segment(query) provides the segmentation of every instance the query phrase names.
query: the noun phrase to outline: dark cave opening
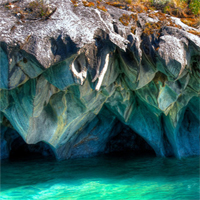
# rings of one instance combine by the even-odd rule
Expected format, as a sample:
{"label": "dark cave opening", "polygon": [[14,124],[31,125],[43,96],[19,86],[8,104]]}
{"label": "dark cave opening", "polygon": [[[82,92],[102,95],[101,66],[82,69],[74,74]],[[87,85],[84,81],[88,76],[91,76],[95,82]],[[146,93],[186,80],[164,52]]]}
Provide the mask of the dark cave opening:
{"label": "dark cave opening", "polygon": [[105,153],[110,155],[117,156],[156,156],[156,154],[152,147],[139,135],[136,133],[129,127],[125,125],[122,125],[121,131],[110,139],[107,143],[106,146]]}
{"label": "dark cave opening", "polygon": [[27,144],[19,134],[13,129],[5,127],[1,132],[2,139],[6,142],[3,143],[6,144],[6,148],[8,152],[6,156],[3,158],[8,158],[8,159],[13,161],[24,160],[30,160],[43,158],[47,159],[45,158],[55,159],[55,155],[50,145],[42,141],[35,144]]}
{"label": "dark cave opening", "polygon": [[28,144],[23,140],[21,136],[19,136],[12,142],[10,146],[9,159],[12,160],[30,160],[44,158],[48,158],[55,159],[55,155],[54,155],[53,151],[49,145],[44,142],[39,142],[36,144]]}
{"label": "dark cave opening", "polygon": [[22,160],[29,160],[43,158],[48,158],[55,159],[55,155],[50,145],[42,141],[35,144],[27,144],[21,136],[13,127],[8,120],[4,117],[2,122],[4,123],[0,124],[0,135],[1,141],[0,139],[1,147],[1,154],[0,158],[2,159],[17,160],[15,161]]}
{"label": "dark cave opening", "polygon": [[[156,156],[155,152],[151,146],[139,135],[133,131],[130,127],[124,124],[118,121],[109,133],[106,133],[107,137],[100,131],[99,133],[101,134],[100,139],[96,148],[93,143],[89,146],[90,142],[82,143],[82,151],[90,147],[96,149],[96,150],[95,154],[92,152],[87,152],[88,154],[84,157],[90,157],[96,155],[96,156],[102,154],[111,156],[116,157],[130,158],[137,157],[149,156],[154,157]],[[13,129],[9,128],[5,128],[5,130],[2,136],[6,142],[7,146],[8,154],[7,159],[14,161],[24,160],[47,159],[57,159],[50,145],[44,142],[39,142],[36,144],[27,144],[21,136]],[[76,157],[83,157],[80,154]],[[104,139],[101,137],[105,137]],[[74,158],[73,156],[70,158]]]}

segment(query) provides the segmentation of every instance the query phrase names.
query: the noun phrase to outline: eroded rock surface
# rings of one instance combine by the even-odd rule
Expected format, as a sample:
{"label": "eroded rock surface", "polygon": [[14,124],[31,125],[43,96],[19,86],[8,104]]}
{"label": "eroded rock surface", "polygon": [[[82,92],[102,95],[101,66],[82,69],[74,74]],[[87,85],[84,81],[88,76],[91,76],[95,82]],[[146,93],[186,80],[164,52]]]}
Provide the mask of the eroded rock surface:
{"label": "eroded rock surface", "polygon": [[[200,37],[187,32],[193,28],[184,25],[182,29],[169,26],[161,27],[159,37],[154,34],[145,35],[143,31],[144,23],[154,20],[143,13],[138,14],[137,26],[134,35],[131,31],[131,24],[125,27],[118,19],[124,13],[131,14],[131,12],[108,6],[106,12],[93,7],[85,7],[80,0],[79,6],[75,7],[69,0],[62,0],[56,1],[50,0],[49,2],[58,10],[47,20],[32,20],[16,25],[16,17],[4,7],[4,0],[0,7],[0,57],[0,82],[1,110],[0,119],[2,124],[16,130],[28,144],[36,144],[41,141],[49,144],[58,159],[63,159],[82,156],[89,156],[108,151],[108,143],[117,137],[122,141],[124,126],[143,138],[159,156],[172,156],[181,157],[195,155],[199,155],[200,109]],[[1,148],[2,158],[9,157],[9,145],[14,139],[10,137],[4,138],[5,126],[1,132]],[[132,145],[137,149],[137,140],[130,138]],[[21,6],[31,1],[27,0],[19,2]],[[15,30],[10,30],[15,26]]]}

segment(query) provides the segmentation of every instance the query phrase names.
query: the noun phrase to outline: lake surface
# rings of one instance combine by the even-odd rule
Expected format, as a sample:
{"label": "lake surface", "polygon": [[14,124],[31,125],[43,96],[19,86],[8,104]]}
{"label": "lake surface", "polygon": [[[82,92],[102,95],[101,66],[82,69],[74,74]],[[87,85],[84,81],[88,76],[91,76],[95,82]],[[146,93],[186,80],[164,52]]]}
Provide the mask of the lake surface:
{"label": "lake surface", "polygon": [[40,199],[49,200],[53,199],[58,200],[101,200],[99,199],[108,200],[151,200],[163,199],[172,200],[199,200],[200,196],[199,179],[199,157],[194,157],[182,159],[170,158],[160,158],[149,156],[144,157],[124,156],[118,156],[103,156],[92,158],[86,158],[63,161],[58,161],[47,159],[24,160],[16,161],[3,161],[1,165],[1,194],[0,199],[16,199],[25,200]]}

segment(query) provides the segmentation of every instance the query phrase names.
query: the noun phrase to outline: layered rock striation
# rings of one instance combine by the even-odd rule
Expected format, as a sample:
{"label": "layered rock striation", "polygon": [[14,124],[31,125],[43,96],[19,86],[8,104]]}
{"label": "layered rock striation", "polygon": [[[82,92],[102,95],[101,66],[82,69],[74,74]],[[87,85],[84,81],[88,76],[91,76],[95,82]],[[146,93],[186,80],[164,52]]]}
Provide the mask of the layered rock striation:
{"label": "layered rock striation", "polygon": [[[118,19],[124,14],[130,16],[131,12],[106,5],[107,13],[94,7],[85,7],[82,2],[76,7],[68,0],[50,1],[50,5],[57,8],[55,13],[47,20],[30,20],[16,25],[17,18],[1,4],[0,21],[0,97],[0,118],[2,126],[1,131],[1,148],[2,158],[8,157],[13,142],[16,138],[11,134],[15,129],[27,144],[36,144],[40,142],[44,142],[49,145],[58,159],[65,159],[74,157],[94,155],[108,151],[108,146],[115,137],[123,142],[123,134],[119,137],[125,128],[131,133],[136,135],[125,142],[129,142],[133,149],[142,141],[148,143],[158,156],[172,156],[181,157],[199,155],[200,109],[200,37],[187,31],[195,29],[181,23],[179,19],[172,18],[173,23],[180,27],[166,26],[161,27],[158,34],[153,33],[149,35],[144,33],[145,24],[159,20],[142,13],[138,14],[137,21],[132,20],[128,26],[124,26]],[[31,1],[25,0],[17,3],[22,6]],[[131,31],[132,24],[136,24],[135,32]],[[142,140],[135,139],[140,136]]]}

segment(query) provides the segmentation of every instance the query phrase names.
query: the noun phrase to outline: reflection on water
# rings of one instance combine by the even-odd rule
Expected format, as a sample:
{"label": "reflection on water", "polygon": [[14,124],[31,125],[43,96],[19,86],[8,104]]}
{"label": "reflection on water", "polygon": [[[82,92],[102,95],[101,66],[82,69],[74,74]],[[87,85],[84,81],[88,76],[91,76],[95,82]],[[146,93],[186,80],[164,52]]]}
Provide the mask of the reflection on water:
{"label": "reflection on water", "polygon": [[101,199],[106,200],[116,200],[135,199],[144,200],[148,199],[187,200],[199,200],[200,195],[199,188],[199,157],[186,158],[180,160],[173,158],[141,157],[115,156],[101,156],[101,157],[70,160],[60,162],[53,160],[45,160],[40,159],[28,161],[6,161],[2,162],[1,171],[1,199],[43,199],[47,200],[51,199],[88,200],[97,200]]}

